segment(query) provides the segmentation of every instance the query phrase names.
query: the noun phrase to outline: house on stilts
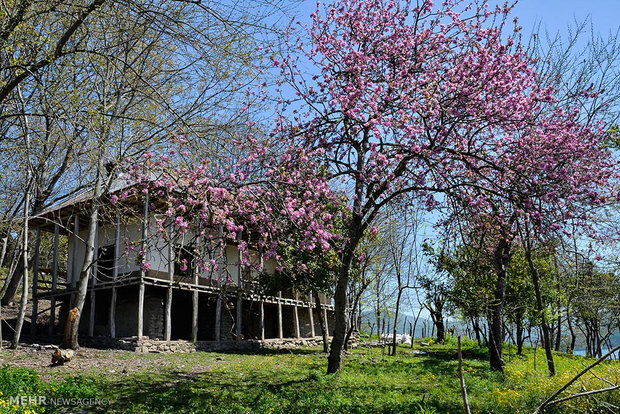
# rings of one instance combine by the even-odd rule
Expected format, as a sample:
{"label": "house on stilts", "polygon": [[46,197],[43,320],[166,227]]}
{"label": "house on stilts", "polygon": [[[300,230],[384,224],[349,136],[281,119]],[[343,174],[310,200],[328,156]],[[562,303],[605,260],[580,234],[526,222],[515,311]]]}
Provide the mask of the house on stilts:
{"label": "house on stilts", "polygon": [[[89,281],[87,297],[80,320],[80,342],[84,343],[89,338],[105,338],[112,343],[127,339],[139,350],[142,342],[185,342],[191,344],[203,343],[215,345],[204,349],[224,349],[228,346],[240,347],[239,340],[259,345],[265,341],[290,338],[315,338],[321,334],[319,317],[328,321],[327,332],[333,322],[333,308],[330,298],[321,295],[320,313],[313,299],[292,290],[278,292],[272,295],[263,294],[257,283],[258,270],[242,263],[238,241],[228,240],[218,257],[221,262],[216,271],[206,272],[192,262],[191,251],[197,246],[179,244],[179,240],[146,242],[157,230],[157,202],[143,195],[124,202],[122,208],[111,202],[102,202],[95,232],[95,260],[89,270]],[[37,237],[33,261],[33,288],[32,327],[41,335],[46,327],[49,337],[62,333],[67,316],[77,291],[78,282],[85,258],[87,229],[93,198],[93,191],[86,191],[33,217],[30,223]],[[42,232],[52,233],[52,267],[45,269],[39,267],[40,240]],[[250,246],[246,252],[263,261],[262,255],[246,233],[244,241]],[[276,264],[273,258],[261,262],[263,271],[274,271]],[[49,311],[49,325],[37,325],[37,318]],[[60,255],[59,240],[66,236],[66,254]],[[148,258],[149,266],[140,265],[141,256]],[[50,303],[49,309],[41,305],[42,301]],[[66,267],[60,264],[66,257]],[[192,243],[200,243],[197,237]]]}

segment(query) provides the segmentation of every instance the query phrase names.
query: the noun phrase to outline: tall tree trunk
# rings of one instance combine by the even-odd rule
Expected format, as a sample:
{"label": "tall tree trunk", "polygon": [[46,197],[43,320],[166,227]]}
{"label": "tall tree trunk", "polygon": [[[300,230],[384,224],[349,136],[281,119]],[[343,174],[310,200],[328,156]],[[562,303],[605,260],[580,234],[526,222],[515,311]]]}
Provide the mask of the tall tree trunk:
{"label": "tall tree trunk", "polygon": [[569,308],[567,308],[567,324],[571,337],[570,344],[568,348],[569,353],[573,354],[574,352],[575,347],[576,343],[576,334],[572,325],[571,318],[571,316],[569,312]]}
{"label": "tall tree trunk", "polygon": [[474,331],[475,336],[479,347],[480,346],[482,345],[481,339],[479,322],[477,317],[475,318],[471,317],[472,323],[472,327]]}
{"label": "tall tree trunk", "polygon": [[411,337],[411,343],[413,347],[413,341],[415,337],[416,329],[417,324],[421,313],[422,312],[422,308],[421,305],[416,316],[414,320]]}
{"label": "tall tree trunk", "polygon": [[524,339],[523,331],[524,333],[523,322],[523,313],[521,312],[520,311],[516,318],[516,333],[517,351],[517,355],[522,355]]}
{"label": "tall tree trunk", "polygon": [[397,337],[396,339],[399,311],[400,303],[403,289],[399,286],[396,303],[394,320],[394,324],[392,333],[393,335],[392,342],[392,346],[391,353],[388,354],[394,356],[395,356],[397,351]]}
{"label": "tall tree trunk", "polygon": [[437,333],[436,338],[438,343],[443,343],[445,340],[445,327],[443,317],[442,307],[436,305],[433,307],[429,306],[428,308],[431,315],[431,319],[433,323],[433,331],[431,335],[432,336],[436,328]]}
{"label": "tall tree trunk", "polygon": [[2,246],[0,254],[0,268],[3,265],[6,254],[10,229],[7,225],[7,234],[6,236],[2,238]]}
{"label": "tall tree trunk", "polygon": [[503,355],[503,341],[504,337],[503,326],[503,308],[505,300],[506,280],[507,271],[510,259],[510,243],[503,238],[499,243],[495,253],[495,264],[497,276],[494,292],[494,296],[491,311],[489,327],[489,342],[490,364],[491,369],[497,371],[503,371],[504,364]]}
{"label": "tall tree trunk", "polygon": [[554,351],[559,352],[560,350],[561,342],[561,338],[562,328],[561,330],[562,324],[562,319],[561,312],[558,316],[557,320],[556,337],[554,347]]}
{"label": "tall tree trunk", "polygon": [[340,269],[334,296],[334,329],[328,361],[327,373],[330,374],[338,372],[341,370],[345,336],[347,328],[347,289],[349,281],[349,272],[353,257],[354,246],[350,245],[345,250],[344,255]]}
{"label": "tall tree trunk", "polygon": [[543,340],[549,373],[550,376],[554,376],[556,372],[555,367],[552,350],[551,337],[545,314],[545,309],[543,303],[539,280],[539,274],[537,269],[533,262],[531,254],[531,243],[528,236],[525,245],[525,255],[530,271],[535,291],[537,312],[540,316],[542,333],[543,333]]}
{"label": "tall tree trunk", "polygon": [[[99,217],[100,200],[103,193],[103,182],[104,160],[100,155],[97,165],[95,188],[91,209],[87,231],[86,244],[86,250],[83,264],[81,268],[80,277],[77,287],[78,291],[72,306],[73,313],[69,312],[64,334],[63,347],[67,349],[76,349],[79,347],[78,340],[78,332],[79,324],[87,294],[91,270],[95,257],[95,241],[97,225]],[[77,242],[77,234],[75,241]]]}
{"label": "tall tree trunk", "polygon": [[[13,302],[19,286],[23,278],[24,269],[23,250],[23,246],[17,246],[14,255],[14,261],[16,262],[15,266],[11,266],[6,280],[2,290],[2,298],[0,302],[3,306],[8,306]],[[22,235],[22,241],[23,239],[23,233]]]}
{"label": "tall tree trunk", "polygon": [[32,173],[29,155],[30,151],[29,121],[25,113],[25,107],[20,87],[18,85],[17,90],[19,99],[22,105],[23,110],[21,119],[24,132],[26,159],[26,179],[25,194],[23,212],[24,221],[23,226],[23,238],[22,265],[23,269],[21,278],[22,284],[22,293],[16,325],[11,345],[11,349],[17,349],[21,335],[28,301],[29,290],[28,273],[28,247],[30,202],[30,194]]}

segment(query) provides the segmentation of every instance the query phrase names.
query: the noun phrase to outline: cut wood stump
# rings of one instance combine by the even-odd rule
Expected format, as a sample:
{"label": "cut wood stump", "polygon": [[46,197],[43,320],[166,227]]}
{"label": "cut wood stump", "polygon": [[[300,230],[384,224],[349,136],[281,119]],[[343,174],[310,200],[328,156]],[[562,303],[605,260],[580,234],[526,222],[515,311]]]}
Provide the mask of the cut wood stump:
{"label": "cut wood stump", "polygon": [[52,365],[63,365],[71,360],[74,356],[74,351],[72,350],[68,350],[56,348],[52,355]]}

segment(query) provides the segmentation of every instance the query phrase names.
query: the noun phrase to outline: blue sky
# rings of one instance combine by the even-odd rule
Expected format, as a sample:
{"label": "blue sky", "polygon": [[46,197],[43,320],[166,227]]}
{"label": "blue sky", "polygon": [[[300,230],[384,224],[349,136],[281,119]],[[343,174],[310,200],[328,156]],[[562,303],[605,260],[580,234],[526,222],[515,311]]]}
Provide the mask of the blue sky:
{"label": "blue sky", "polygon": [[567,25],[572,24],[575,20],[582,21],[590,17],[594,25],[594,29],[603,35],[607,35],[610,31],[616,32],[620,25],[620,0],[520,0],[515,9],[514,15],[518,16],[521,24],[524,28],[525,33],[529,33],[535,22],[539,22],[551,32],[566,32]]}
{"label": "blue sky", "polygon": [[[582,21],[589,17],[593,20],[595,29],[605,36],[611,31],[616,32],[620,26],[620,0],[520,0],[512,14],[518,16],[525,33],[529,34],[536,23],[541,21],[543,29],[545,26],[552,34],[560,31],[565,32],[568,25],[576,21]],[[303,21],[309,20],[308,15],[316,9],[316,0],[304,0],[296,9],[299,13],[297,17]],[[492,4],[503,4],[504,0],[488,0]],[[435,0],[436,8],[443,0]],[[330,3],[330,0],[320,0],[323,4]]]}

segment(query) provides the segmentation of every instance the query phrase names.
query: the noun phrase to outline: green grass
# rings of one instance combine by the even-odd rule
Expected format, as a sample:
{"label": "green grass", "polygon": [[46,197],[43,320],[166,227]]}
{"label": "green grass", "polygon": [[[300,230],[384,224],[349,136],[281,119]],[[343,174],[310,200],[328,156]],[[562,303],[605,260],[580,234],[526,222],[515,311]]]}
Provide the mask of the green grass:
{"label": "green grass", "polygon": [[[346,355],[342,375],[327,375],[325,356],[312,348],[290,352],[161,354],[146,354],[116,353],[116,358],[156,362],[157,369],[147,369],[125,374],[101,368],[94,369],[86,376],[73,377],[70,370],[56,371],[49,382],[43,382],[31,371],[4,367],[0,373],[1,398],[18,393],[40,393],[47,396],[64,396],[78,398],[109,398],[112,405],[101,407],[90,407],[89,410],[135,413],[362,413],[459,413],[463,411],[457,370],[456,345],[452,338],[445,344],[422,348],[427,355],[414,355],[408,347],[401,347],[396,357],[385,356],[380,349],[359,348]],[[463,347],[465,376],[473,413],[529,413],[556,389],[591,361],[583,358],[556,354],[558,376],[548,378],[543,352],[538,350],[534,370],[534,351],[527,348],[524,357],[516,357],[512,348],[505,376],[489,370],[486,349],[478,347],[474,342],[466,341]],[[620,392],[616,391],[591,398],[580,398],[546,411],[552,413],[610,412],[603,404],[620,405]],[[597,366],[596,374],[614,382],[620,381],[620,363],[615,361]],[[604,382],[589,374],[568,391],[607,387]],[[63,407],[35,407],[37,411],[60,412]],[[3,406],[0,413],[14,409]]]}

